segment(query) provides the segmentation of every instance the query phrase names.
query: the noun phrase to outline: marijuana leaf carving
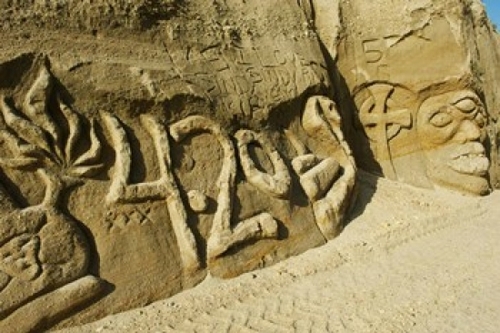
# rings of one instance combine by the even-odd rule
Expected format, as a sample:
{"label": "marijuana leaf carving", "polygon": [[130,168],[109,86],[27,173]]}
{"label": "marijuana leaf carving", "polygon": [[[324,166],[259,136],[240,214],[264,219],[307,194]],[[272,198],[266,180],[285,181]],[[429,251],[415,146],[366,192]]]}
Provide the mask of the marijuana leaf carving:
{"label": "marijuana leaf carving", "polygon": [[3,127],[0,131],[0,145],[10,151],[1,150],[0,167],[35,172],[45,185],[45,196],[40,204],[19,208],[15,207],[0,217],[0,328],[17,326],[19,320],[16,315],[18,309],[27,306],[29,310],[43,315],[27,318],[25,331],[33,330],[40,322],[54,316],[53,308],[46,311],[45,300],[40,308],[32,300],[40,296],[47,297],[51,304],[62,304],[61,311],[87,302],[102,291],[102,281],[87,272],[91,255],[88,239],[76,220],[62,208],[61,194],[71,186],[81,183],[81,178],[93,176],[100,171],[101,142],[96,134],[95,123],[91,122],[89,126],[64,100],[56,89],[55,80],[47,67],[48,61],[43,59],[35,64],[39,70],[33,84],[26,89],[22,87],[17,91],[27,91],[20,100],[0,95],[0,119],[3,118]]}
{"label": "marijuana leaf carving", "polygon": [[[0,137],[9,148],[12,153],[11,157],[0,158],[0,165],[10,168],[24,170],[37,170],[49,187],[61,189],[62,184],[75,183],[79,178],[92,176],[101,170],[103,165],[99,162],[101,151],[101,144],[95,132],[95,122],[91,122],[89,134],[83,133],[83,122],[79,115],[71,109],[54,89],[54,79],[47,66],[43,64],[35,81],[28,91],[20,108],[16,109],[11,101],[4,96],[0,96],[0,110],[7,128],[0,131]],[[83,152],[77,149],[80,142],[85,140],[90,141],[89,147]]]}

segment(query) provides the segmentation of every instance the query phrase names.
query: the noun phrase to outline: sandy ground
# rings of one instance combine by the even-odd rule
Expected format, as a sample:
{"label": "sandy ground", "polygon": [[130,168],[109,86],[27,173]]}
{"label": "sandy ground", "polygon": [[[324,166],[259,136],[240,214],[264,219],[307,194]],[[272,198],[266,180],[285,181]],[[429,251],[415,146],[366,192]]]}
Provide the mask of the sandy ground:
{"label": "sandy ground", "polygon": [[328,244],[266,269],[249,273],[228,281],[209,278],[196,288],[143,308],[115,315],[87,325],[60,331],[69,333],[92,332],[350,332],[499,332],[500,321],[500,191],[483,198],[475,198],[445,191],[423,190],[365,175],[361,179],[361,197],[353,219],[340,236]]}

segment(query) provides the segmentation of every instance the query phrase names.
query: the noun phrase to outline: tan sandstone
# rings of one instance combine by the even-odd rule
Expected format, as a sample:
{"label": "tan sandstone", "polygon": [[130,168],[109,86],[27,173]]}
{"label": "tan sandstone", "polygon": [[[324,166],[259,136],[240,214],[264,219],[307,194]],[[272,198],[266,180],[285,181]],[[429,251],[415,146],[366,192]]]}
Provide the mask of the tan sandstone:
{"label": "tan sandstone", "polygon": [[[369,173],[422,188],[428,200],[445,189],[469,195],[488,195],[499,182],[500,38],[488,20],[480,0],[435,0],[367,2],[360,0],[162,0],[32,1],[18,0],[1,2],[0,35],[0,217],[0,332],[26,332],[71,327],[164,299],[213,279],[227,279],[272,265],[330,241],[334,244],[349,221],[364,214],[372,197],[381,200],[412,200],[412,189],[398,192],[398,182],[380,190],[369,181]],[[472,204],[481,199],[455,195],[449,205]]]}

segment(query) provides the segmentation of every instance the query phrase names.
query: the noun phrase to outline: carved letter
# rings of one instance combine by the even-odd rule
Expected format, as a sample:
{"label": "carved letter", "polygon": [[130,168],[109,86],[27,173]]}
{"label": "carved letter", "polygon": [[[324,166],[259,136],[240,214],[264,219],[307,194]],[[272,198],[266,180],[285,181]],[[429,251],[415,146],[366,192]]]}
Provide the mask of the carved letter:
{"label": "carved letter", "polygon": [[[329,143],[334,147],[340,147],[334,156],[328,156],[322,159],[310,154],[297,157],[292,161],[292,165],[299,176],[301,184],[312,203],[316,222],[326,239],[331,239],[338,235],[342,227],[342,220],[351,202],[355,181],[356,170],[354,161],[349,147],[344,139],[341,129],[340,118],[333,101],[321,96],[314,96],[307,101],[302,120],[303,127],[309,135],[324,143]],[[337,179],[339,172],[339,164],[342,169],[342,175]]]}
{"label": "carved letter", "polygon": [[224,254],[229,249],[243,242],[253,240],[275,237],[277,236],[277,223],[269,214],[265,213],[259,215],[240,222],[233,230],[231,227],[231,217],[234,192],[235,187],[236,165],[236,160],[235,151],[231,140],[221,127],[209,119],[201,116],[190,116],[174,124],[170,128],[170,132],[175,141],[180,142],[190,133],[208,132],[216,137],[223,149],[224,153],[224,160],[217,184],[219,191],[217,200],[218,204],[207,244],[207,255],[209,262]]}
{"label": "carved letter", "polygon": [[[241,165],[248,182],[268,194],[280,198],[286,198],[290,192],[291,180],[289,172],[278,151],[274,149],[269,141],[264,135],[248,130],[240,130],[234,135],[238,141],[238,147]],[[269,157],[273,166],[274,172],[274,176],[261,171],[257,168],[252,160],[248,151],[248,145],[253,142],[258,142]]]}
{"label": "carved letter", "polygon": [[103,112],[102,117],[110,133],[113,145],[116,153],[115,168],[112,178],[112,183],[106,200],[110,203],[120,203],[162,199],[166,200],[170,216],[176,236],[184,269],[189,272],[198,269],[200,265],[195,238],[187,223],[187,214],[174,178],[171,172],[170,147],[167,133],[159,121],[150,116],[141,116],[142,125],[149,133],[153,140],[160,168],[161,177],[156,181],[137,184],[128,184],[131,161],[131,149],[125,131],[117,118],[111,114]]}

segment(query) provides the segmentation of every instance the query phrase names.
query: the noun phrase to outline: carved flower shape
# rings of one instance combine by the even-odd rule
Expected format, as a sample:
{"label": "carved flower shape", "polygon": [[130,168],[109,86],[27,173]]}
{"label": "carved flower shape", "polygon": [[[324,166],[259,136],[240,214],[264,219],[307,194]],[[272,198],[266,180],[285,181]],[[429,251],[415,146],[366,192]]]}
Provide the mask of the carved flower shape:
{"label": "carved flower shape", "polygon": [[59,94],[53,92],[53,77],[45,65],[41,69],[37,78],[27,93],[21,108],[22,113],[12,107],[6,97],[0,96],[0,109],[7,128],[0,131],[0,136],[8,146],[13,153],[12,157],[0,159],[0,164],[15,169],[43,169],[53,174],[78,178],[91,176],[100,170],[103,165],[98,163],[101,151],[101,144],[95,132],[95,124],[92,122],[88,139],[90,143],[86,151],[77,150],[80,142],[87,139],[82,132],[83,124],[78,114],[73,111],[67,104],[63,102]]}

